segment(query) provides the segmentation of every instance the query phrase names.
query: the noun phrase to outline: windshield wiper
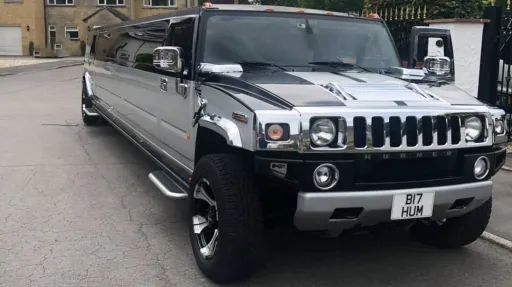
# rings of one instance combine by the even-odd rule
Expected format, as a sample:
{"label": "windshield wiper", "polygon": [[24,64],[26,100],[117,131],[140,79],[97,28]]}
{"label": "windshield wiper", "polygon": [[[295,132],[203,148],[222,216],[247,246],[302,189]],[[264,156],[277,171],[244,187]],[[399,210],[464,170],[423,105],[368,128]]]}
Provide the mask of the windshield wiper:
{"label": "windshield wiper", "polygon": [[309,62],[308,64],[312,65],[327,66],[335,68],[338,67],[356,67],[367,72],[372,72],[368,69],[363,67],[356,64],[344,62],[340,60],[335,60],[331,61],[317,61]]}
{"label": "windshield wiper", "polygon": [[281,66],[274,63],[269,62],[257,61],[242,61],[236,63],[239,64],[243,66],[247,66],[262,67],[275,67],[284,71],[287,71],[287,69]]}

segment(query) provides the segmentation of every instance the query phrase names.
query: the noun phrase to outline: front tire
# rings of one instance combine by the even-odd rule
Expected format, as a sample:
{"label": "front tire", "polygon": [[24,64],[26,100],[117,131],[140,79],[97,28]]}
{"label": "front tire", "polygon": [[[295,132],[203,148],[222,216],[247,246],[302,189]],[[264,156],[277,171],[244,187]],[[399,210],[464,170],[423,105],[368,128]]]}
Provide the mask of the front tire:
{"label": "front tire", "polygon": [[414,224],[411,229],[412,235],[422,243],[439,248],[459,248],[471,244],[479,238],[485,230],[490,220],[492,209],[492,198],[491,198],[474,210],[466,214],[459,217],[447,219],[443,222],[433,222],[425,223],[420,221]]}
{"label": "front tire", "polygon": [[196,166],[191,180],[189,198],[189,205],[191,218],[189,222],[189,233],[194,255],[199,268],[211,281],[220,284],[230,283],[245,279],[252,275],[257,268],[261,254],[263,226],[261,215],[261,203],[255,187],[252,170],[241,159],[233,155],[220,154],[206,156],[200,159]]}

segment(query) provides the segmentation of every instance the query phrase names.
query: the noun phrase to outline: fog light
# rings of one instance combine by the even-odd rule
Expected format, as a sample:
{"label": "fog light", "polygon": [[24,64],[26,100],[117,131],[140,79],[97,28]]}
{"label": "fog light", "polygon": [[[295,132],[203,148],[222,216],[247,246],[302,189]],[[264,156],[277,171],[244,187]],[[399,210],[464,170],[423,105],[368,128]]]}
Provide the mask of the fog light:
{"label": "fog light", "polygon": [[324,190],[328,190],[336,185],[339,179],[339,171],[334,165],[330,164],[322,164],[316,168],[313,174],[313,181],[315,185],[318,189]]}
{"label": "fog light", "polygon": [[474,167],[474,175],[476,179],[480,180],[486,177],[489,171],[490,167],[490,163],[488,158],[484,156],[480,156],[475,162]]}

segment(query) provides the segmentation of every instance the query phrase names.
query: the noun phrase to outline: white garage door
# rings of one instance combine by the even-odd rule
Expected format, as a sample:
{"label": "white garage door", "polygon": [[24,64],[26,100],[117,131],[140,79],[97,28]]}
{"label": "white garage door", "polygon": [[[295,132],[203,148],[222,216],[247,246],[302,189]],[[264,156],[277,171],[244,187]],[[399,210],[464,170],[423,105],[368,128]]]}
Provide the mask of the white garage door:
{"label": "white garage door", "polygon": [[21,28],[19,27],[5,27],[0,26],[0,55],[23,55],[22,47],[22,43]]}

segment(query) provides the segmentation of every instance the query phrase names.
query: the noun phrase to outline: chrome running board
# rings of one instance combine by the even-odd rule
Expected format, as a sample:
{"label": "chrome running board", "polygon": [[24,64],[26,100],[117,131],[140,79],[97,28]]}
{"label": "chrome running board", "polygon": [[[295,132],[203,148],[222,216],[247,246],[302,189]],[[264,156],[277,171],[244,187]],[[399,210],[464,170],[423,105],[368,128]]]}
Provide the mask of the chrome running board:
{"label": "chrome running board", "polygon": [[172,179],[162,171],[156,171],[149,173],[148,177],[153,184],[167,197],[178,199],[183,199],[188,197],[188,192],[181,187]]}

